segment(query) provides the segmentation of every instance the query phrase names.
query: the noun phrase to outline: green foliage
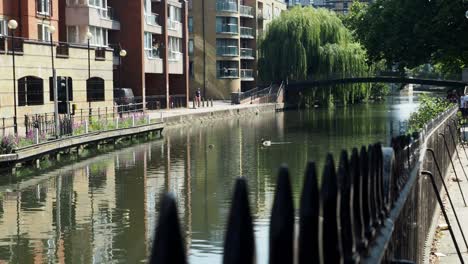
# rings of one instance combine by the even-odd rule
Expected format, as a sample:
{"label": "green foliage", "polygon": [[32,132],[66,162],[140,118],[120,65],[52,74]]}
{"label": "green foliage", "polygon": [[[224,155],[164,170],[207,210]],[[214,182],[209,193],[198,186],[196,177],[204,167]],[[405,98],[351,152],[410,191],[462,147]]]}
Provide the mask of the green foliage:
{"label": "green foliage", "polygon": [[[286,80],[296,80],[338,78],[357,76],[363,77],[368,75],[370,69],[366,62],[366,53],[359,43],[353,41],[352,34],[343,24],[339,17],[333,12],[323,9],[317,9],[310,7],[295,7],[270,23],[268,29],[260,42],[259,74],[262,80],[268,82],[276,82]],[[365,84],[354,84],[352,85],[340,85],[309,92],[306,96],[331,106],[336,100],[345,104],[368,98],[370,86]]]}
{"label": "green foliage", "polygon": [[11,135],[9,135],[3,137],[0,143],[0,154],[8,154],[13,153],[13,151],[17,148],[17,144],[15,136]]}
{"label": "green foliage", "polygon": [[424,94],[419,97],[420,104],[417,111],[411,114],[408,122],[409,128],[409,133],[418,132],[424,127],[427,123],[438,115],[454,105],[445,99],[440,97],[432,97],[428,95]]}
{"label": "green foliage", "polygon": [[366,49],[371,61],[376,62],[384,59],[391,65],[397,65],[401,73],[406,68],[413,68],[426,63],[441,64],[445,73],[460,75],[462,68],[468,64],[468,24],[465,17],[465,13],[468,8],[468,1],[460,0],[377,0],[368,6],[357,2],[352,5],[348,17],[344,19],[344,23]]}

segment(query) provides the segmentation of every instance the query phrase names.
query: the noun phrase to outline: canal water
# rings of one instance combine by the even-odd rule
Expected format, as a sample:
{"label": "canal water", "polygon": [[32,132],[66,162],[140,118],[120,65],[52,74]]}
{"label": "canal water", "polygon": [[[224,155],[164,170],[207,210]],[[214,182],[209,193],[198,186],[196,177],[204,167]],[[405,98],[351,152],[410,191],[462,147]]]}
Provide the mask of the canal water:
{"label": "canal water", "polygon": [[[379,141],[388,144],[391,134],[398,134],[401,126],[399,122],[407,119],[416,106],[411,97],[393,97],[382,103],[332,109],[315,109],[308,111],[290,111],[282,113],[270,113],[167,129],[162,139],[118,150],[77,162],[35,177],[18,180],[8,174],[2,177],[10,180],[0,186],[0,262],[19,263],[143,263],[147,260],[158,214],[159,197],[168,190],[176,195],[182,229],[191,263],[221,263],[225,226],[229,210],[233,181],[241,174],[248,180],[250,202],[255,224],[256,246],[258,263],[267,263],[269,213],[272,206],[277,170],[280,163],[287,163],[291,170],[292,184],[296,207],[302,186],[304,169],[307,161],[314,160],[322,167],[326,153],[339,154],[340,150],[372,143]],[[262,138],[273,141],[272,147],[263,147],[260,143]]]}

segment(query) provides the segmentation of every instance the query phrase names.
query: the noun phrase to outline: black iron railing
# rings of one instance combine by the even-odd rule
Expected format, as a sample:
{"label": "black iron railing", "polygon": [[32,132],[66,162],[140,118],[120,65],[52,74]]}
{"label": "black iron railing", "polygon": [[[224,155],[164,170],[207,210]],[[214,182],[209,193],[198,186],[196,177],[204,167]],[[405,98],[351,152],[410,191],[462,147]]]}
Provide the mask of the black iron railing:
{"label": "black iron railing", "polygon": [[[284,166],[279,170],[273,207],[271,211],[269,245],[269,263],[421,263],[424,256],[426,241],[437,207],[437,196],[431,181],[421,174],[421,170],[437,172],[434,160],[438,161],[441,171],[445,171],[458,143],[458,136],[451,137],[450,131],[457,129],[456,109],[451,109],[437,118],[420,133],[412,136],[400,136],[393,139],[390,147],[384,148],[379,143],[354,149],[349,153],[343,150],[336,167],[333,155],[328,155],[320,178],[314,162],[307,163],[299,211],[299,228],[295,232],[295,212],[291,188],[289,170]],[[223,258],[223,263],[255,263],[255,246],[252,217],[250,209],[246,180],[242,177],[236,180],[231,207],[226,229]],[[179,223],[175,198],[168,193],[162,200],[159,218],[152,250],[151,263],[186,263],[186,251]],[[425,154],[429,148],[435,150],[435,160]],[[439,191],[443,181],[442,174],[434,184]],[[444,141],[441,135],[450,138],[450,142]],[[323,179],[319,188],[319,178]]]}

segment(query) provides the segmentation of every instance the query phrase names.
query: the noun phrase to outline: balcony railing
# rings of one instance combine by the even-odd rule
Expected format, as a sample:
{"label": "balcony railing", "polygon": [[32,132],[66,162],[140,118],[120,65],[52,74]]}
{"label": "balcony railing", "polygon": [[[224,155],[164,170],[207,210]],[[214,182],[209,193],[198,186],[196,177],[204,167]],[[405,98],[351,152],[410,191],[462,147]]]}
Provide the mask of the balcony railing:
{"label": "balcony railing", "polygon": [[154,48],[154,49],[145,50],[146,56],[151,59],[155,59],[160,58],[160,54],[159,50]]}
{"label": "balcony railing", "polygon": [[258,19],[266,20],[270,20],[271,18],[271,13],[265,12],[264,10],[260,9],[259,10],[258,15]]}
{"label": "balcony railing", "polygon": [[173,30],[177,30],[179,26],[181,23],[179,21],[173,20],[169,18],[167,21],[167,25],[169,29]]}
{"label": "balcony railing", "polygon": [[224,12],[237,12],[238,10],[238,8],[237,1],[221,0],[217,0],[216,7],[217,7],[217,11]]}
{"label": "balcony railing", "polygon": [[182,53],[177,51],[169,51],[169,60],[174,61],[179,61],[182,57]]}
{"label": "balcony railing", "polygon": [[241,69],[241,79],[249,80],[254,78],[253,71],[252,69]]}
{"label": "balcony railing", "polygon": [[145,19],[147,24],[155,26],[159,26],[159,15],[155,13],[150,13],[152,14],[147,14],[145,15]]}
{"label": "balcony railing", "polygon": [[248,6],[240,5],[240,15],[243,16],[250,17],[254,17],[254,11],[252,7]]}
{"label": "balcony railing", "polygon": [[239,72],[238,68],[222,68],[217,70],[218,74],[218,78],[238,78],[239,76]]}
{"label": "balcony railing", "polygon": [[236,24],[223,24],[219,26],[217,26],[217,33],[237,34],[238,34],[238,25]]}
{"label": "balcony railing", "polygon": [[241,37],[248,38],[254,38],[254,33],[253,28],[245,27],[240,27],[240,33]]}
{"label": "balcony railing", "polygon": [[239,50],[237,46],[221,46],[217,47],[217,55],[220,56],[238,56],[239,54]]}
{"label": "balcony railing", "polygon": [[241,48],[241,57],[244,58],[255,58],[253,49],[247,48]]}

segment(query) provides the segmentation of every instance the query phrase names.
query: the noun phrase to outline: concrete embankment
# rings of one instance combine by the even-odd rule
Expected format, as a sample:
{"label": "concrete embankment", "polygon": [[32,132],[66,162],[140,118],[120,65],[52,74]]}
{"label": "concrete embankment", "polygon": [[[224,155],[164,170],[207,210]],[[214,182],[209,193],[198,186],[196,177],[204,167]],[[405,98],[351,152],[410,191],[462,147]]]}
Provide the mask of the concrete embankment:
{"label": "concrete embankment", "polygon": [[165,123],[166,127],[204,122],[209,120],[224,119],[228,119],[234,117],[249,115],[256,115],[265,112],[283,111],[284,107],[284,104],[271,103],[265,104],[231,105],[227,103],[217,102],[213,107],[189,108],[162,111],[157,111],[149,112],[149,115],[152,120],[161,120]]}

